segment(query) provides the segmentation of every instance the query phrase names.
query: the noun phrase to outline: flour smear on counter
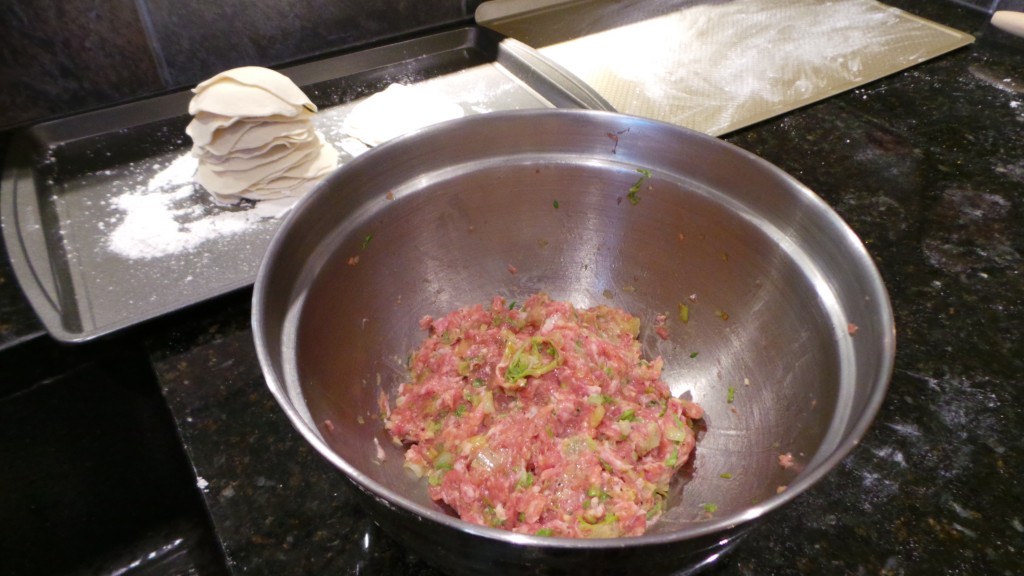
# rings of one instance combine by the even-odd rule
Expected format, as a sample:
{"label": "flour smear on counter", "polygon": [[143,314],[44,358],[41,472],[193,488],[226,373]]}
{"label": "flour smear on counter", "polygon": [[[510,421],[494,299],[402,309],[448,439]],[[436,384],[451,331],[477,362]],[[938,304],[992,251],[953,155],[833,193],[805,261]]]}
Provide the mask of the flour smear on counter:
{"label": "flour smear on counter", "polygon": [[631,0],[626,3],[648,18],[624,19],[618,2],[592,9],[593,27],[602,31],[580,37],[556,38],[557,42],[538,49],[592,86],[619,111],[669,121],[716,136],[859,85],[921,61],[967,41],[965,35],[907,16],[904,12],[871,0],[750,0],[743,2],[693,2],[666,14],[657,15],[660,4]]}
{"label": "flour smear on counter", "polygon": [[209,207],[197,201],[196,195],[202,193],[192,182],[199,161],[186,152],[150,179],[146,186],[125,191],[111,198],[110,205],[123,214],[123,218],[110,235],[108,246],[115,253],[128,259],[150,259],[189,251],[208,241],[244,232],[260,221],[278,216],[290,206],[272,202],[261,202],[252,207]]}

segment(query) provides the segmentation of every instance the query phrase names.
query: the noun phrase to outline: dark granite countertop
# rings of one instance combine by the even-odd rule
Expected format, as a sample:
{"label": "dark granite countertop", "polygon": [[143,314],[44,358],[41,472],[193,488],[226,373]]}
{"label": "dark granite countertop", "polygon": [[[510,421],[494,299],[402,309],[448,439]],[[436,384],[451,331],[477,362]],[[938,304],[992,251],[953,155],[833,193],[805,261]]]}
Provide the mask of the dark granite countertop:
{"label": "dark granite countertop", "polygon": [[[888,3],[979,36],[977,44],[871,84],[728,136],[724,139],[763,157],[801,180],[833,206],[861,237],[877,263],[892,297],[898,331],[898,349],[891,389],[875,423],[859,447],[817,486],[763,521],[732,554],[709,571],[716,575],[816,574],[1024,574],[1024,448],[1019,431],[1024,428],[1024,102],[1024,41],[987,27],[985,15],[949,4],[907,0]],[[291,427],[266,388],[256,358],[249,321],[251,291],[243,290],[154,322],[126,337],[144,338],[233,574],[438,574],[375,526],[356,504],[346,480],[309,447]],[[12,294],[10,272],[0,268],[0,344],[10,345],[38,333],[40,326]]]}

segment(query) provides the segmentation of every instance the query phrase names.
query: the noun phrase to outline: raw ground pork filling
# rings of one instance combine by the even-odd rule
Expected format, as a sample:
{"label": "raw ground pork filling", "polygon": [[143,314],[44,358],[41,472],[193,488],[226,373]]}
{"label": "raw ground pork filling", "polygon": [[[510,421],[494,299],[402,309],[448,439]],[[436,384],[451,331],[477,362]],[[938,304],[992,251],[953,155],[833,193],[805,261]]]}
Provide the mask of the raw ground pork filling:
{"label": "raw ground pork filling", "polygon": [[621,310],[602,305],[582,311],[538,293],[519,306],[496,296],[487,310],[481,305],[458,310],[441,319],[422,318],[421,325],[430,335],[410,359],[411,380],[400,386],[395,404],[386,415],[386,427],[396,442],[407,446],[405,466],[428,480],[430,497],[450,506],[461,518],[474,523],[531,534],[568,537],[611,537],[640,535],[664,510],[670,479],[688,459],[696,443],[692,420],[703,417],[700,405],[673,396],[661,378],[662,358],[648,361],[641,357],[638,319]]}

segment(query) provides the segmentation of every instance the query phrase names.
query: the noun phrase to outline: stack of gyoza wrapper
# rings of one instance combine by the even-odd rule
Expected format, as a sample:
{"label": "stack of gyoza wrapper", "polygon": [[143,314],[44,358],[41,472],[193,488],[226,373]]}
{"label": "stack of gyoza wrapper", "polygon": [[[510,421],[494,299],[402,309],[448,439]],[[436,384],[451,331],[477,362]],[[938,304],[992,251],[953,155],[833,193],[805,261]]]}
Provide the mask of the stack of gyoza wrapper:
{"label": "stack of gyoza wrapper", "polygon": [[312,120],[317,108],[288,77],[269,69],[257,67],[242,67],[223,72],[197,85],[188,111],[194,117],[185,132],[193,139],[192,154],[200,160],[195,179],[221,203],[236,203],[239,199],[268,200],[301,195],[337,166],[338,153],[314,128]]}

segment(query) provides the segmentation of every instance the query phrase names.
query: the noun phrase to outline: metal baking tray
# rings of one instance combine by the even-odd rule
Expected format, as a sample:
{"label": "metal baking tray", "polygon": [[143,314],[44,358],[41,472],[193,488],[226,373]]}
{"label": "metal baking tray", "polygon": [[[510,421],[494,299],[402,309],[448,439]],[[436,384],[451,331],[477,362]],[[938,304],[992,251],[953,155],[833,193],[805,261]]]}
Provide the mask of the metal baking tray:
{"label": "metal baking tray", "polygon": [[[0,189],[0,219],[12,266],[25,295],[53,338],[67,342],[83,342],[252,284],[269,241],[280,224],[281,217],[259,219],[243,213],[255,206],[226,207],[215,205],[198,185],[181,181],[160,207],[180,231],[180,246],[161,255],[115,252],[114,236],[126,225],[125,197],[136,200],[159,188],[161,172],[188,154],[192,142],[183,131],[190,119],[186,111],[191,91],[180,92],[41,124],[14,136]],[[613,109],[597,92],[525,45],[483,28],[470,26],[283,69],[321,109],[315,120],[318,130],[341,151],[340,164],[353,157],[338,145],[343,118],[360,100],[394,83],[427,84],[462,105],[467,115],[500,110],[548,107]],[[211,235],[202,243],[189,242],[188,233],[231,215],[233,231]]]}

